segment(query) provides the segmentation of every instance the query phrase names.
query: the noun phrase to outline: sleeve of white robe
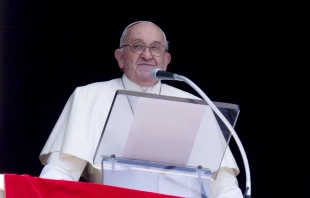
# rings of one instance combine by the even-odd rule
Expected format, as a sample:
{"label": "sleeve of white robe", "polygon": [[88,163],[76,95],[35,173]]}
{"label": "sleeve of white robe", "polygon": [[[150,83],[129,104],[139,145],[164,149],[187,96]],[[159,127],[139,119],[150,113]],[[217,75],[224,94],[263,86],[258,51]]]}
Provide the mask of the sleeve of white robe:
{"label": "sleeve of white robe", "polygon": [[54,152],[49,155],[49,156],[46,164],[42,170],[40,176],[38,177],[43,178],[54,179],[63,180],[78,181],[80,178],[83,171],[87,164],[87,162],[86,161],[81,159],[74,156],[61,154],[58,152]]}
{"label": "sleeve of white robe", "polygon": [[240,188],[239,187],[237,178],[233,169],[225,168],[221,167],[219,172],[217,176],[216,180],[212,181],[211,184],[211,198],[243,198],[243,195]]}

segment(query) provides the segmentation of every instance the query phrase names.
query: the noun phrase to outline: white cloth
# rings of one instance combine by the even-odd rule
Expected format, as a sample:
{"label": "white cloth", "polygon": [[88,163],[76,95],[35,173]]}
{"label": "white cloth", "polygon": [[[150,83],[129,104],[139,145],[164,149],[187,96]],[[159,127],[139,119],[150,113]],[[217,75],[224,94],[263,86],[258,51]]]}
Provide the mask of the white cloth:
{"label": "white cloth", "polygon": [[[124,74],[123,77],[104,82],[99,82],[76,88],[70,97],[65,106],[39,157],[41,162],[45,166],[42,171],[40,177],[47,178],[72,180],[76,181],[79,179],[88,164],[89,175],[92,175],[92,172],[98,172],[92,167],[93,161],[93,157],[105,122],[116,91],[122,89],[152,93],[171,96],[197,99],[196,96],[173,87],[159,82],[152,88],[142,88],[132,82]],[[235,197],[243,197],[238,186],[236,176],[240,171],[229,148],[226,151],[221,166],[225,169],[230,171],[221,171],[217,179],[214,183],[214,191],[217,198],[222,197],[221,193],[238,192]],[[98,179],[89,179],[93,182],[98,183]],[[92,177],[97,178],[98,176]]]}
{"label": "white cloth", "polygon": [[5,191],[4,186],[4,175],[2,174],[0,174],[0,198],[4,198],[5,196],[4,197],[5,192],[4,194]]}
{"label": "white cloth", "polygon": [[4,175],[2,174],[0,174],[0,191],[3,191],[4,189]]}

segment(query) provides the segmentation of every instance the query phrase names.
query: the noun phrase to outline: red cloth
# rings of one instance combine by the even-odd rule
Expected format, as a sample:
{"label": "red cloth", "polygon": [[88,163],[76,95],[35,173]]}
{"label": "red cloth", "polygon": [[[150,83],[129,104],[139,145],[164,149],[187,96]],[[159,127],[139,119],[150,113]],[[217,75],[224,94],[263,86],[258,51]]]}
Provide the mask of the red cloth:
{"label": "red cloth", "polygon": [[37,177],[32,177],[28,175],[4,174],[4,178],[5,196],[7,198],[70,198],[74,197],[75,198],[126,198],[176,198],[176,196],[172,196],[153,193],[135,190],[103,185],[84,182],[79,182],[60,180],[45,179]]}

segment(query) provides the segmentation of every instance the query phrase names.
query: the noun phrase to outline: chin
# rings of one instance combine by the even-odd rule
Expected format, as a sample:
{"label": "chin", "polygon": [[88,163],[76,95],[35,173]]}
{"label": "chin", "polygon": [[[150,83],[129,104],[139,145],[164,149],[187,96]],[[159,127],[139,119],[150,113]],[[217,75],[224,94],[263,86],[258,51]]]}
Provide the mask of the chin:
{"label": "chin", "polygon": [[136,77],[140,82],[147,83],[154,83],[155,81],[151,76],[151,72],[152,70],[148,71],[140,71],[136,73]]}
{"label": "chin", "polygon": [[145,83],[149,82],[150,83],[154,82],[154,80],[149,74],[147,75],[139,75],[139,77],[138,77],[141,82],[145,82]]}
{"label": "chin", "polygon": [[139,79],[143,82],[152,82],[153,80],[150,75],[148,76],[140,76]]}
{"label": "chin", "polygon": [[151,78],[151,72],[152,70],[148,71],[145,71],[141,72],[141,70],[138,74],[138,76],[141,78]]}

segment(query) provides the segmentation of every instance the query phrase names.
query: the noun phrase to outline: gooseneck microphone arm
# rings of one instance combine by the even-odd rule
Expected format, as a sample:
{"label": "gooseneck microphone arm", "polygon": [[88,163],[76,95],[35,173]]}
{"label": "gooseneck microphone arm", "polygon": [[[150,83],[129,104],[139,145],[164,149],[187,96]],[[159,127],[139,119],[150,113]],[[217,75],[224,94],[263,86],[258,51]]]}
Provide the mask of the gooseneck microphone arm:
{"label": "gooseneck microphone arm", "polygon": [[231,133],[236,142],[242,156],[243,161],[245,170],[246,180],[246,186],[244,196],[246,198],[251,198],[251,179],[249,163],[243,146],[237,134],[234,129],[231,125],[219,110],[207,96],[196,84],[189,79],[184,76],[173,73],[167,72],[161,70],[156,68],[151,72],[151,76],[153,79],[160,80],[173,80],[182,81],[186,83],[194,89],[207,103],[219,117],[224,123]]}

